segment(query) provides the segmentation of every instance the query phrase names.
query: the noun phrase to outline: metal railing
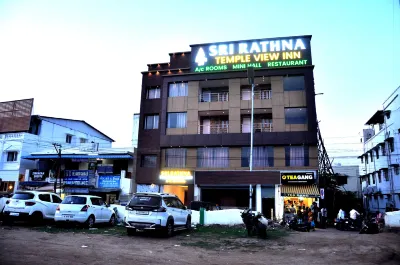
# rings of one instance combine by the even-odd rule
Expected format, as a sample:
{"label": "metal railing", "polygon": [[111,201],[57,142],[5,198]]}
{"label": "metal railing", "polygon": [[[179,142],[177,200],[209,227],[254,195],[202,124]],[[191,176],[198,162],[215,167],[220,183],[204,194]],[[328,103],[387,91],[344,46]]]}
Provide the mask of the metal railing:
{"label": "metal railing", "polygon": [[[259,91],[254,91],[254,99],[262,99],[260,100],[270,99],[272,98],[272,94],[271,90],[257,90]],[[241,100],[251,100],[251,93],[250,89],[248,92],[247,90],[241,92]]]}
{"label": "metal railing", "polygon": [[214,125],[199,125],[198,132],[200,134],[222,134],[229,133],[229,124],[216,124]]}
{"label": "metal railing", "polygon": [[[253,127],[255,133],[260,132],[272,132],[273,130],[273,128],[272,123],[255,123],[254,122]],[[242,124],[241,127],[241,132],[244,133],[248,133],[252,132],[250,130],[251,127],[250,124]]]}
{"label": "metal railing", "polygon": [[229,99],[229,92],[220,92],[216,93],[208,92],[204,92],[199,95],[199,101],[202,102],[217,102],[228,101]]}

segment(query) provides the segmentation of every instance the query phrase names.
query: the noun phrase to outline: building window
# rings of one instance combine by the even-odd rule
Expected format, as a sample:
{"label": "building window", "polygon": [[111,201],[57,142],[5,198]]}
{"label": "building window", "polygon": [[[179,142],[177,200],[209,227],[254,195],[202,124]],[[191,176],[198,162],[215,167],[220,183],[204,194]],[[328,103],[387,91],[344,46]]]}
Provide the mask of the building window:
{"label": "building window", "polygon": [[183,113],[168,113],[167,129],[168,128],[186,128],[186,112],[181,112]]}
{"label": "building window", "polygon": [[288,146],[286,147],[285,148],[285,165],[288,166],[309,166],[309,147],[307,146]]}
{"label": "building window", "polygon": [[146,94],[147,92],[146,98],[149,99],[156,99],[160,98],[160,94],[161,90],[160,88],[148,88]]}
{"label": "building window", "polygon": [[[273,154],[274,150],[272,146],[261,146],[257,147],[253,147],[253,168],[257,168],[272,167],[274,166],[274,158]],[[244,167],[249,167],[250,163],[250,147],[242,147],[241,152],[241,166]]]}
{"label": "building window", "polygon": [[304,76],[291,76],[287,77],[284,77],[283,80],[284,91],[297,91],[304,90],[305,86]]}
{"label": "building window", "polygon": [[169,84],[169,88],[168,95],[170,97],[177,97],[188,96],[188,83],[184,82],[180,83],[175,83]]}
{"label": "building window", "polygon": [[144,129],[158,129],[159,119],[159,115],[148,115],[146,116],[145,117],[145,122]]}
{"label": "building window", "polygon": [[285,123],[288,124],[307,124],[307,119],[308,121],[307,114],[307,108],[285,108]]}
{"label": "building window", "polygon": [[15,182],[13,181],[2,181],[0,184],[0,192],[4,192],[11,191],[15,188],[14,187]]}
{"label": "building window", "polygon": [[143,155],[141,161],[141,167],[150,168],[155,168],[157,163],[157,156],[155,155]]}
{"label": "building window", "polygon": [[72,142],[72,137],[74,136],[70,135],[67,134],[66,137],[66,143],[71,144]]}
{"label": "building window", "polygon": [[7,152],[7,162],[13,162],[17,161],[18,156],[18,152],[14,151],[10,151],[12,152]]}
{"label": "building window", "polygon": [[187,150],[184,148],[171,148],[165,150],[165,166],[169,168],[185,168],[186,166],[186,154]]}
{"label": "building window", "polygon": [[372,184],[375,184],[376,183],[375,174],[371,173],[370,175],[372,180]]}
{"label": "building window", "polygon": [[381,183],[382,181],[381,175],[378,173],[376,173],[377,179],[378,179],[378,183]]}
{"label": "building window", "polygon": [[215,148],[198,148],[197,151],[197,166],[200,168],[225,168],[229,167],[229,148],[225,147],[217,147]]}
{"label": "building window", "polygon": [[80,142],[81,144],[89,142],[88,141],[88,140],[84,138],[80,138]]}
{"label": "building window", "polygon": [[393,168],[394,172],[395,175],[399,175],[400,171],[400,170],[399,166],[396,166]]}

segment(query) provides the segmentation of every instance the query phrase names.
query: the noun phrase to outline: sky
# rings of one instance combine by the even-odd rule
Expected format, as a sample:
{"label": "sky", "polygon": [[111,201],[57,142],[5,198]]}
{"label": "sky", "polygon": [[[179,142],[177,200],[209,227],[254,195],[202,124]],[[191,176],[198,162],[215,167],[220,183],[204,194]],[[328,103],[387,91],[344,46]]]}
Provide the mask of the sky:
{"label": "sky", "polygon": [[0,101],[34,98],[34,114],[84,120],[117,141],[114,146],[130,146],[132,138],[133,114],[140,111],[141,74],[149,63],[168,62],[168,53],[190,50],[189,44],[302,35],[313,35],[311,42],[316,93],[325,93],[316,97],[318,118],[322,134],[330,157],[335,159],[334,164],[347,156],[353,159],[361,153],[360,136],[365,123],[381,105],[394,89],[400,85],[400,49],[396,48],[400,42],[400,0],[337,0],[333,1],[305,0],[245,0],[204,0],[200,1],[176,0],[95,1],[85,0],[26,0],[0,0]]}

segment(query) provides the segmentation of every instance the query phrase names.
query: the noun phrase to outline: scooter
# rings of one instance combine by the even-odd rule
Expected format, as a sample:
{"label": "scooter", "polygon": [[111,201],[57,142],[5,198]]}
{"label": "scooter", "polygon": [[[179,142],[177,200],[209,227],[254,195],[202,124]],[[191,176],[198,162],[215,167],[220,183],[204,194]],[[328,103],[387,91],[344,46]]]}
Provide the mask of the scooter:
{"label": "scooter", "polygon": [[368,220],[363,220],[362,225],[362,226],[359,233],[362,234],[376,234],[380,232],[380,228],[378,223],[376,219],[377,218],[372,218]]}
{"label": "scooter", "polygon": [[248,235],[249,236],[257,235],[259,237],[265,239],[267,236],[267,232],[268,220],[260,213],[252,213],[251,209],[245,209],[241,214],[242,219],[244,224],[245,224]]}

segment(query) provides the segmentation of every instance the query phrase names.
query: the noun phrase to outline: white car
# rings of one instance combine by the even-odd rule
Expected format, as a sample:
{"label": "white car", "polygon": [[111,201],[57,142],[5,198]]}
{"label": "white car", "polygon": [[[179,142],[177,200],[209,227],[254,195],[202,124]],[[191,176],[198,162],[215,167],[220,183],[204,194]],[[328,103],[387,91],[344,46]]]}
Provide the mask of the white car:
{"label": "white car", "polygon": [[92,228],[95,224],[102,223],[108,223],[113,226],[116,224],[116,215],[113,209],[112,209],[106,204],[104,202],[101,197],[88,195],[68,195],[64,199],[58,207],[54,219],[56,224],[65,223],[76,223],[85,224],[88,228]]}
{"label": "white car", "polygon": [[133,235],[138,230],[162,230],[166,236],[172,236],[175,230],[190,229],[191,227],[191,211],[186,208],[176,195],[160,193],[136,193],[131,199],[126,207],[126,215],[124,220],[128,235]]}
{"label": "white car", "polygon": [[53,220],[57,207],[62,200],[57,194],[49,192],[29,191],[17,191],[11,198],[6,201],[6,205],[4,209],[4,217],[12,217],[13,220],[18,220],[31,221],[37,224],[41,224],[44,219]]}

